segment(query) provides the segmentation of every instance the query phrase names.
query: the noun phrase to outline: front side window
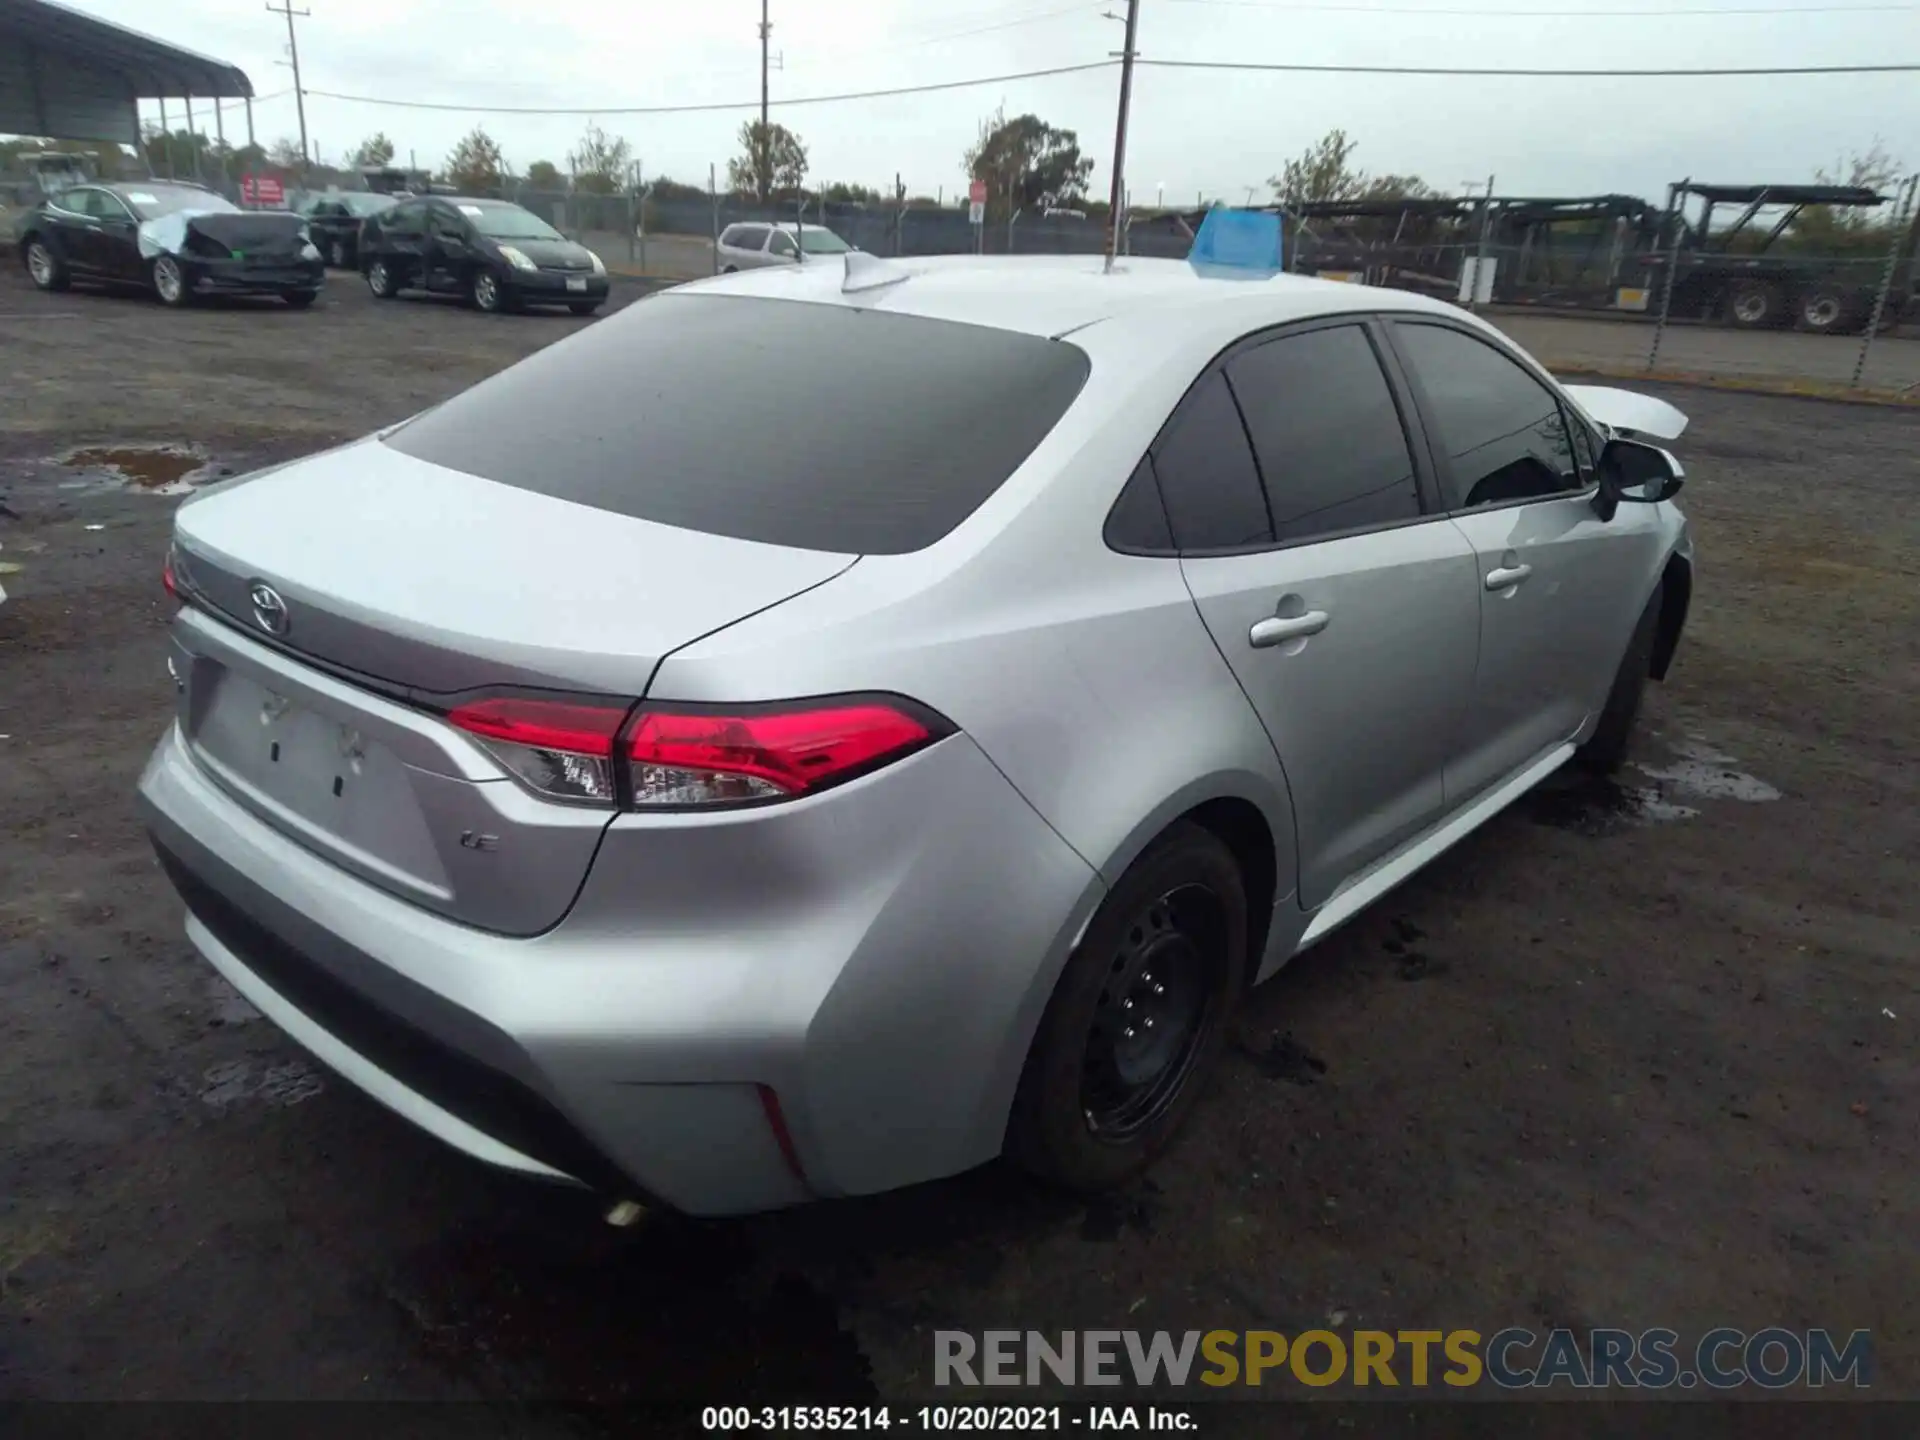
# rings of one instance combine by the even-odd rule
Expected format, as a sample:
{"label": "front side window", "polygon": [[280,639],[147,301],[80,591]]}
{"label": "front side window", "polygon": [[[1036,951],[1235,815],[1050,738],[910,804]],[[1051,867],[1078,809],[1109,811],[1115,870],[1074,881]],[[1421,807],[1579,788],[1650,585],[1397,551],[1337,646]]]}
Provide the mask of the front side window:
{"label": "front side window", "polygon": [[1245,420],[1264,483],[1278,542],[1294,542],[1417,519],[1422,513],[1411,454],[1394,399],[1368,336],[1360,325],[1343,325],[1270,340],[1231,359],[1225,369]]}
{"label": "front side window", "polygon": [[1273,529],[1244,425],[1223,374],[1213,370],[1191,391],[1151,452],[1175,545],[1184,553],[1231,550],[1272,543]]}
{"label": "front side window", "polygon": [[1450,505],[1455,509],[1507,504],[1581,491],[1583,484],[1566,418],[1552,392],[1519,364],[1489,344],[1451,328],[1431,324],[1399,322],[1396,338],[1423,391],[1435,439],[1449,461]]}
{"label": "front side window", "polygon": [[770,247],[771,253],[778,256],[791,256],[797,251],[792,237],[783,232],[774,232]]}

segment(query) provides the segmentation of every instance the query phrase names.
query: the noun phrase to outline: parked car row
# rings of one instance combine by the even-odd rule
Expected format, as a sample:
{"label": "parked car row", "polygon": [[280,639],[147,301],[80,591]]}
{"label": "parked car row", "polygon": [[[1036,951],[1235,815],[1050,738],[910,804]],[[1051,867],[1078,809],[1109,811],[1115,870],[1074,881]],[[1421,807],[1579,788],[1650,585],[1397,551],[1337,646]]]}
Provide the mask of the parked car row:
{"label": "parked car row", "polygon": [[339,192],[298,196],[291,210],[245,210],[204,187],[182,182],[77,184],[47,197],[18,220],[15,228],[22,261],[37,287],[55,292],[75,283],[144,290],[175,308],[212,295],[276,295],[297,308],[311,305],[324,285],[327,265],[360,270],[374,296],[388,300],[406,291],[458,295],[484,312],[503,312],[531,305],[564,306],[576,315],[591,315],[608,299],[609,277],[601,258],[522,207],[502,200]]}

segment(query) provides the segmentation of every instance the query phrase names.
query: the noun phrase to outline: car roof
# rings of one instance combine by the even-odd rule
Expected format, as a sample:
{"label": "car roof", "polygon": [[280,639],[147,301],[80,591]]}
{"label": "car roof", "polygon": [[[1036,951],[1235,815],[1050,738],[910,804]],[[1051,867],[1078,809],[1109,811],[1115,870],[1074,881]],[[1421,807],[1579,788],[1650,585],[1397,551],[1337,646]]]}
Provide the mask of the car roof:
{"label": "car roof", "polygon": [[1053,338],[1105,321],[1133,319],[1171,337],[1257,328],[1325,315],[1393,310],[1460,316],[1458,307],[1417,294],[1284,274],[1260,277],[1203,273],[1185,261],[1122,256],[1109,274],[1098,255],[997,257],[935,256],[884,260],[889,270],[906,273],[901,281],[844,292],[845,266],[838,258],[699,280],[675,288],[682,293],[702,292],[832,304],[968,323]]}
{"label": "car roof", "polygon": [[217,193],[209,187],[191,181],[167,179],[132,181],[104,181],[82,182],[94,188],[102,188],[117,194],[144,193],[159,189],[181,190],[209,194]]}

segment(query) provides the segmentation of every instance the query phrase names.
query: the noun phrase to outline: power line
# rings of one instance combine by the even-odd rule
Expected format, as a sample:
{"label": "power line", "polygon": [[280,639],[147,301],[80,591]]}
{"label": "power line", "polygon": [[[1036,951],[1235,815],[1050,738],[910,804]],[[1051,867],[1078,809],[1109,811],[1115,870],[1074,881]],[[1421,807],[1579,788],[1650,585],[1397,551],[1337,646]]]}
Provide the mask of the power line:
{"label": "power line", "polygon": [[1290,0],[1165,0],[1165,3],[1241,9],[1305,13],[1337,13],[1535,18],[1648,18],[1864,13],[1904,13],[1920,10],[1920,5],[1908,3],[1872,4],[1827,4],[1750,7],[1647,9],[1534,9],[1448,8],[1363,4],[1294,3]]}
{"label": "power line", "polygon": [[[346,94],[309,88],[306,93],[335,100],[396,108],[473,113],[554,116],[649,115],[758,110],[759,100],[678,105],[630,107],[607,106],[558,108],[478,105],[414,101]],[[1108,69],[1118,63],[1112,59],[960,80],[856,92],[785,98],[772,104],[786,107],[815,105],[947,91]]]}
{"label": "power line", "polygon": [[[1517,78],[1702,78],[1854,75],[1920,72],[1920,63],[1821,66],[1586,69],[1507,67],[1387,66],[1375,65],[1159,60],[1142,57],[1135,62],[1141,66],[1183,70]],[[550,116],[655,115],[756,110],[759,100],[661,106],[528,107],[413,101],[310,89],[306,93],[328,99],[384,107],[445,112]],[[855,92],[786,98],[773,104],[790,107],[818,105],[939,92],[1109,69],[1119,61],[1101,60],[1071,65],[945,82]]]}
{"label": "power line", "polygon": [[1587,69],[1496,67],[1400,66],[1161,60],[1143,58],[1136,63],[1151,67],[1193,70],[1427,76],[1567,78],[1702,78],[1920,73],[1920,63],[1823,66]]}

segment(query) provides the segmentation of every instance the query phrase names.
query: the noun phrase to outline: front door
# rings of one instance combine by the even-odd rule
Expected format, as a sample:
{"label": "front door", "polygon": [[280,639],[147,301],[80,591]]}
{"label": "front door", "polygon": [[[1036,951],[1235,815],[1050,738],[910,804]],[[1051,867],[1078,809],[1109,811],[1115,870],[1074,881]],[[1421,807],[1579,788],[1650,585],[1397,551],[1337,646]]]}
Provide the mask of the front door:
{"label": "front door", "polygon": [[146,263],[138,248],[137,235],[138,221],[122,200],[110,191],[95,191],[95,205],[99,226],[97,259],[103,274],[122,281],[139,282],[144,278]]}
{"label": "front door", "polygon": [[1602,520],[1593,507],[1596,438],[1539,377],[1494,342],[1444,322],[1396,321],[1392,331],[1423,412],[1452,518],[1473,546],[1482,620],[1472,704],[1447,785],[1450,806],[1487,789],[1573,737],[1604,701],[1645,598],[1645,579],[1657,571],[1661,540],[1653,507],[1623,505],[1611,520]]}
{"label": "front door", "polygon": [[1368,325],[1346,322],[1289,331],[1233,351],[1186,399],[1152,454],[1188,584],[1211,635],[1268,730],[1287,778],[1295,814],[1300,904],[1317,909],[1347,880],[1443,815],[1445,767],[1469,697],[1478,627],[1473,551],[1457,527],[1427,509],[1417,464]]}
{"label": "front door", "polygon": [[425,249],[427,288],[444,293],[464,292],[468,283],[468,276],[474,257],[467,221],[450,206],[435,204],[430,213]]}

